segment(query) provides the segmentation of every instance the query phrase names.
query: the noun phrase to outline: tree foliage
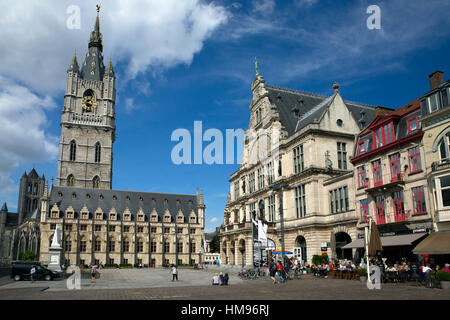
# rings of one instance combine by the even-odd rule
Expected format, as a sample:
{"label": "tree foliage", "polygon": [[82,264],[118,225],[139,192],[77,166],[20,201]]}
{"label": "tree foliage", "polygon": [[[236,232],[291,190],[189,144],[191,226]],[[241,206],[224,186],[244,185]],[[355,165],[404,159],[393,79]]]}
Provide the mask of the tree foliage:
{"label": "tree foliage", "polygon": [[33,261],[35,257],[35,254],[33,252],[29,251],[24,251],[26,252],[21,253],[19,259],[25,261]]}

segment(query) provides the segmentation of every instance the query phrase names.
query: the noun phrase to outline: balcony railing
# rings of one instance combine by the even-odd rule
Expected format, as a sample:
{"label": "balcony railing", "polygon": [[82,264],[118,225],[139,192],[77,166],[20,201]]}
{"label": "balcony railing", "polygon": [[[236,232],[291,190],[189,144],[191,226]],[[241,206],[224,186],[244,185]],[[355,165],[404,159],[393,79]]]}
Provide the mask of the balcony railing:
{"label": "balcony railing", "polygon": [[399,173],[392,177],[390,173],[387,173],[382,175],[382,179],[378,180],[380,181],[369,180],[368,186],[366,190],[368,192],[377,192],[381,190],[394,188],[394,189],[399,187],[401,185],[405,184],[404,174],[403,173]]}
{"label": "balcony railing", "polygon": [[407,220],[407,213],[405,212],[403,212],[399,214],[394,214],[395,220],[395,222],[403,222]]}
{"label": "balcony railing", "polygon": [[396,175],[392,176],[391,177],[391,183],[400,182],[404,182],[404,174],[402,173],[397,173]]}
{"label": "balcony railing", "polygon": [[431,168],[433,172],[445,169],[449,169],[450,167],[450,158],[446,158],[432,163]]}

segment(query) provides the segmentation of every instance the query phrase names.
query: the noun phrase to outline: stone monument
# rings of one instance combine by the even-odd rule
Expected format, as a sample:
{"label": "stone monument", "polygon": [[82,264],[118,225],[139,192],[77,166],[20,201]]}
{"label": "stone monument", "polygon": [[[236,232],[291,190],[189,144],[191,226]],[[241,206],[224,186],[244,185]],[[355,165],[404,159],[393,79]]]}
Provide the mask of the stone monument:
{"label": "stone monument", "polygon": [[57,225],[53,237],[52,243],[49,249],[50,257],[50,262],[48,266],[49,270],[59,271],[57,272],[62,271],[61,266],[62,247],[61,244],[61,232],[60,227],[61,226]]}

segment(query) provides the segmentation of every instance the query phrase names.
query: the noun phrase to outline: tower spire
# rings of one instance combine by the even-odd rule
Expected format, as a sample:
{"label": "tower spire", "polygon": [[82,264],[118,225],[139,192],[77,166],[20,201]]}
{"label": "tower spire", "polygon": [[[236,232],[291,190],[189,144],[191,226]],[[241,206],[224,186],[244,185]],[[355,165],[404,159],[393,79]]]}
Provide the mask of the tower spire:
{"label": "tower spire", "polygon": [[100,31],[100,27],[99,16],[100,7],[101,6],[97,5],[97,15],[94,28],[90,35],[88,50],[86,57],[82,65],[81,70],[81,78],[87,80],[94,80],[101,81],[104,75],[105,67],[103,63],[102,48],[103,50],[102,39],[102,35]]}
{"label": "tower spire", "polygon": [[95,24],[94,29],[91,33],[90,37],[89,48],[92,47],[99,47],[101,51],[102,49],[102,35],[100,32],[100,26],[99,17],[100,5],[96,5],[97,9],[97,15]]}

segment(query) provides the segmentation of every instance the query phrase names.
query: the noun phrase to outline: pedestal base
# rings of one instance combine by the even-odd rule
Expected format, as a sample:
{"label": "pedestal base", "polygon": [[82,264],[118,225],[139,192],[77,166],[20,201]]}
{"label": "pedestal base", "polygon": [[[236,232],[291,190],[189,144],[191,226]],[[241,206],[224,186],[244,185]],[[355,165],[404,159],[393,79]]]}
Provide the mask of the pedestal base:
{"label": "pedestal base", "polygon": [[48,266],[48,269],[55,271],[60,272],[62,271],[61,266],[61,262],[62,248],[50,248],[49,250],[50,258],[50,262]]}

